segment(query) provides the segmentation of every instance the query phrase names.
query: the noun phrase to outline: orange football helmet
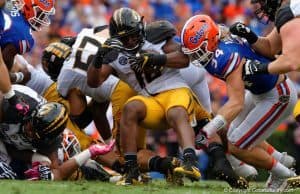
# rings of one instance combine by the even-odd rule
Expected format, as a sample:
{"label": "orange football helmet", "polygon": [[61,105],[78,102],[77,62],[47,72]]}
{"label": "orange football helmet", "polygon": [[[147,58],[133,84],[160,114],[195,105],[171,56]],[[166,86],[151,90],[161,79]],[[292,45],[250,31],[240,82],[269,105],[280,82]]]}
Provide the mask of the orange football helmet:
{"label": "orange football helmet", "polygon": [[190,18],[185,24],[182,30],[181,35],[182,51],[189,56],[190,60],[193,64],[198,66],[200,65],[204,66],[208,64],[214,56],[214,52],[217,48],[219,39],[219,30],[218,26],[209,16],[205,15],[197,15]]}
{"label": "orange football helmet", "polygon": [[31,26],[33,30],[38,31],[40,30],[42,26],[49,26],[51,22],[49,16],[50,16],[55,14],[55,10],[54,6],[55,0],[11,0],[14,7],[22,12],[24,16]]}
{"label": "orange football helmet", "polygon": [[63,140],[61,144],[62,145],[63,155],[63,161],[67,161],[67,160],[81,152],[81,150],[79,141],[75,135],[71,130],[67,129],[66,128],[63,132]]}

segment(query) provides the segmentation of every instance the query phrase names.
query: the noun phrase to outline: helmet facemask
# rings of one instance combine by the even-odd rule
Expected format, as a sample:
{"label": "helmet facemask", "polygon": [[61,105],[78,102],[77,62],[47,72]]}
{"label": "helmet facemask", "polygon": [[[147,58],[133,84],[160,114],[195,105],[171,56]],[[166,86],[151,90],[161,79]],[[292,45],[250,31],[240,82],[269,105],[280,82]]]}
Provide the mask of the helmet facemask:
{"label": "helmet facemask", "polygon": [[34,31],[40,31],[42,27],[47,26],[49,26],[51,22],[49,17],[55,14],[54,1],[55,0],[42,0],[44,1],[38,0],[11,0],[11,5],[12,5],[14,9],[21,11],[24,16]]}
{"label": "helmet facemask", "polygon": [[129,8],[121,8],[117,10],[116,10],[113,15],[111,19],[110,18],[109,30],[111,38],[115,38],[119,40],[123,45],[122,51],[123,50],[130,53],[137,53],[144,43],[145,39],[145,27],[144,20],[143,22],[144,17],[139,15],[137,12]]}
{"label": "helmet facemask", "polygon": [[203,41],[201,45],[197,48],[193,50],[190,50],[184,47],[183,46],[182,50],[184,53],[184,54],[188,55],[190,61],[193,65],[198,66],[206,66],[211,61],[214,56],[214,52],[208,51],[207,49],[207,45],[208,45],[207,41]]}
{"label": "helmet facemask", "polygon": [[40,31],[41,29],[41,27],[45,26],[45,27],[50,25],[51,23],[50,16],[54,15],[55,14],[55,10],[54,8],[49,11],[42,10],[39,6],[34,6],[33,8],[35,15],[35,17],[29,18],[28,21],[32,28],[36,31]]}
{"label": "helmet facemask", "polygon": [[79,141],[73,132],[67,129],[65,129],[63,133],[63,137],[62,146],[64,157],[64,161],[68,161],[67,160],[81,152],[80,145]]}

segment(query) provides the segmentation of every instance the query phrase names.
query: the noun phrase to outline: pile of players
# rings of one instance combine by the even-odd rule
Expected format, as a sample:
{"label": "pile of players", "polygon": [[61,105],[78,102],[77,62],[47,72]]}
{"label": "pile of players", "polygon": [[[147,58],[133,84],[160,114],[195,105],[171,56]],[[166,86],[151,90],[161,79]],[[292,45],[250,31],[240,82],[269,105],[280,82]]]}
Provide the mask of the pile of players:
{"label": "pile of players", "polygon": [[[1,76],[0,87],[3,96],[1,100],[0,147],[0,178],[40,180],[90,179],[106,181],[117,181],[101,165],[108,167],[121,175],[117,180],[118,185],[143,184],[148,181],[147,172],[156,171],[164,174],[167,182],[176,185],[183,185],[184,177],[193,181],[201,180],[195,149],[204,149],[210,157],[210,164],[215,177],[226,182],[233,188],[245,189],[249,187],[248,180],[257,174],[256,168],[262,168],[271,172],[265,187],[274,191],[282,191],[290,186],[300,186],[300,180],[292,169],[295,164],[294,158],[278,151],[265,141],[284,120],[292,113],[297,101],[297,92],[291,81],[284,73],[296,69],[297,60],[292,57],[297,51],[286,37],[290,32],[290,23],[298,23],[297,1],[284,2],[269,0],[251,2],[260,4],[258,13],[261,19],[275,20],[276,28],[266,37],[259,37],[241,22],[228,27],[216,24],[208,15],[196,15],[187,20],[181,32],[180,43],[174,41],[177,31],[169,21],[156,21],[146,25],[142,17],[136,11],[129,8],[121,8],[114,11],[108,26],[83,29],[76,37],[63,37],[61,41],[49,44],[45,49],[41,59],[43,71],[33,67],[20,55],[31,50],[34,41],[30,33],[50,24],[49,16],[54,14],[54,1],[10,0],[9,4],[11,9],[2,9],[0,20],[2,29],[0,42],[3,60],[0,65],[5,76]],[[176,132],[182,151],[182,157],[161,157],[146,148],[146,130],[167,130],[172,128]],[[228,100],[214,116],[211,110],[209,92],[205,76],[206,72],[224,81],[227,87]],[[93,121],[102,136],[102,140],[88,136],[82,130]],[[113,125],[111,130],[105,114],[110,103],[112,107]],[[299,111],[296,106],[295,113],[297,117]],[[88,102],[86,96],[92,98]]]}

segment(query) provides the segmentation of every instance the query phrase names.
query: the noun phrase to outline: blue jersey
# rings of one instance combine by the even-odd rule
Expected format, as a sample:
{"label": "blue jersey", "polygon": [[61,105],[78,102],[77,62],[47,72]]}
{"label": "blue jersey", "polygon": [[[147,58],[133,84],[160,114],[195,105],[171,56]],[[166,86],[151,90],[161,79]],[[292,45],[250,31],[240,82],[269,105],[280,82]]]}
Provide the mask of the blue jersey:
{"label": "blue jersey", "polygon": [[0,39],[2,36],[3,32],[7,30],[11,27],[12,23],[10,16],[3,11],[3,9],[0,9]]}
{"label": "blue jersey", "polygon": [[17,50],[19,54],[23,54],[30,51],[32,48],[34,44],[34,40],[32,36],[31,31],[30,25],[21,13],[17,11],[10,11],[4,10],[3,12],[5,17],[9,17],[11,21],[11,26],[10,24],[9,28],[5,29],[1,35],[0,44],[1,48],[5,47],[8,44],[13,44]]}
{"label": "blue jersey", "polygon": [[[244,58],[253,60],[257,60],[261,62],[266,63],[270,62],[270,60],[254,52],[247,43],[245,43],[237,39],[232,38],[232,39],[221,41],[219,43],[218,48],[215,52],[214,57],[210,63],[205,67],[210,74],[223,80],[225,80],[227,76],[237,68],[240,62]],[[254,94],[260,94],[266,92],[270,90],[275,86],[279,76],[275,75],[259,74],[261,75],[257,75],[249,76],[244,80],[245,88],[252,92]]]}

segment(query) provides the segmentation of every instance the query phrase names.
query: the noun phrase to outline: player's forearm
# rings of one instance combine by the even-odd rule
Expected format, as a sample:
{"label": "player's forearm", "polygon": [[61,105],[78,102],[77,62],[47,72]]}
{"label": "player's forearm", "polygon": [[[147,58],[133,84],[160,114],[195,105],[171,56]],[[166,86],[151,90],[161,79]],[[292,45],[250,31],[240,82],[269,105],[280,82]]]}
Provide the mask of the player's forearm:
{"label": "player's forearm", "polygon": [[271,45],[268,39],[264,37],[259,37],[257,41],[255,43],[251,45],[254,50],[258,53],[268,58],[274,58],[277,53],[274,49],[272,49]]}
{"label": "player's forearm", "polygon": [[300,69],[300,62],[299,57],[291,55],[281,54],[273,61],[268,65],[268,70],[269,74],[278,74],[287,73],[291,71],[299,71]]}
{"label": "player's forearm", "polygon": [[179,68],[187,67],[189,64],[189,60],[188,56],[179,51],[175,51],[177,52],[168,53],[167,56],[167,62],[166,67]]}
{"label": "player's forearm", "polygon": [[87,75],[87,82],[88,86],[93,87],[91,88],[95,88],[98,87],[101,83],[100,75],[101,69],[102,68],[96,68],[92,65],[91,64],[88,68]]}
{"label": "player's forearm", "polygon": [[231,102],[229,101],[223,105],[219,110],[217,114],[220,115],[221,115],[226,119],[227,123],[228,123],[232,122],[237,115],[242,111],[243,107],[243,103],[237,102]]}

